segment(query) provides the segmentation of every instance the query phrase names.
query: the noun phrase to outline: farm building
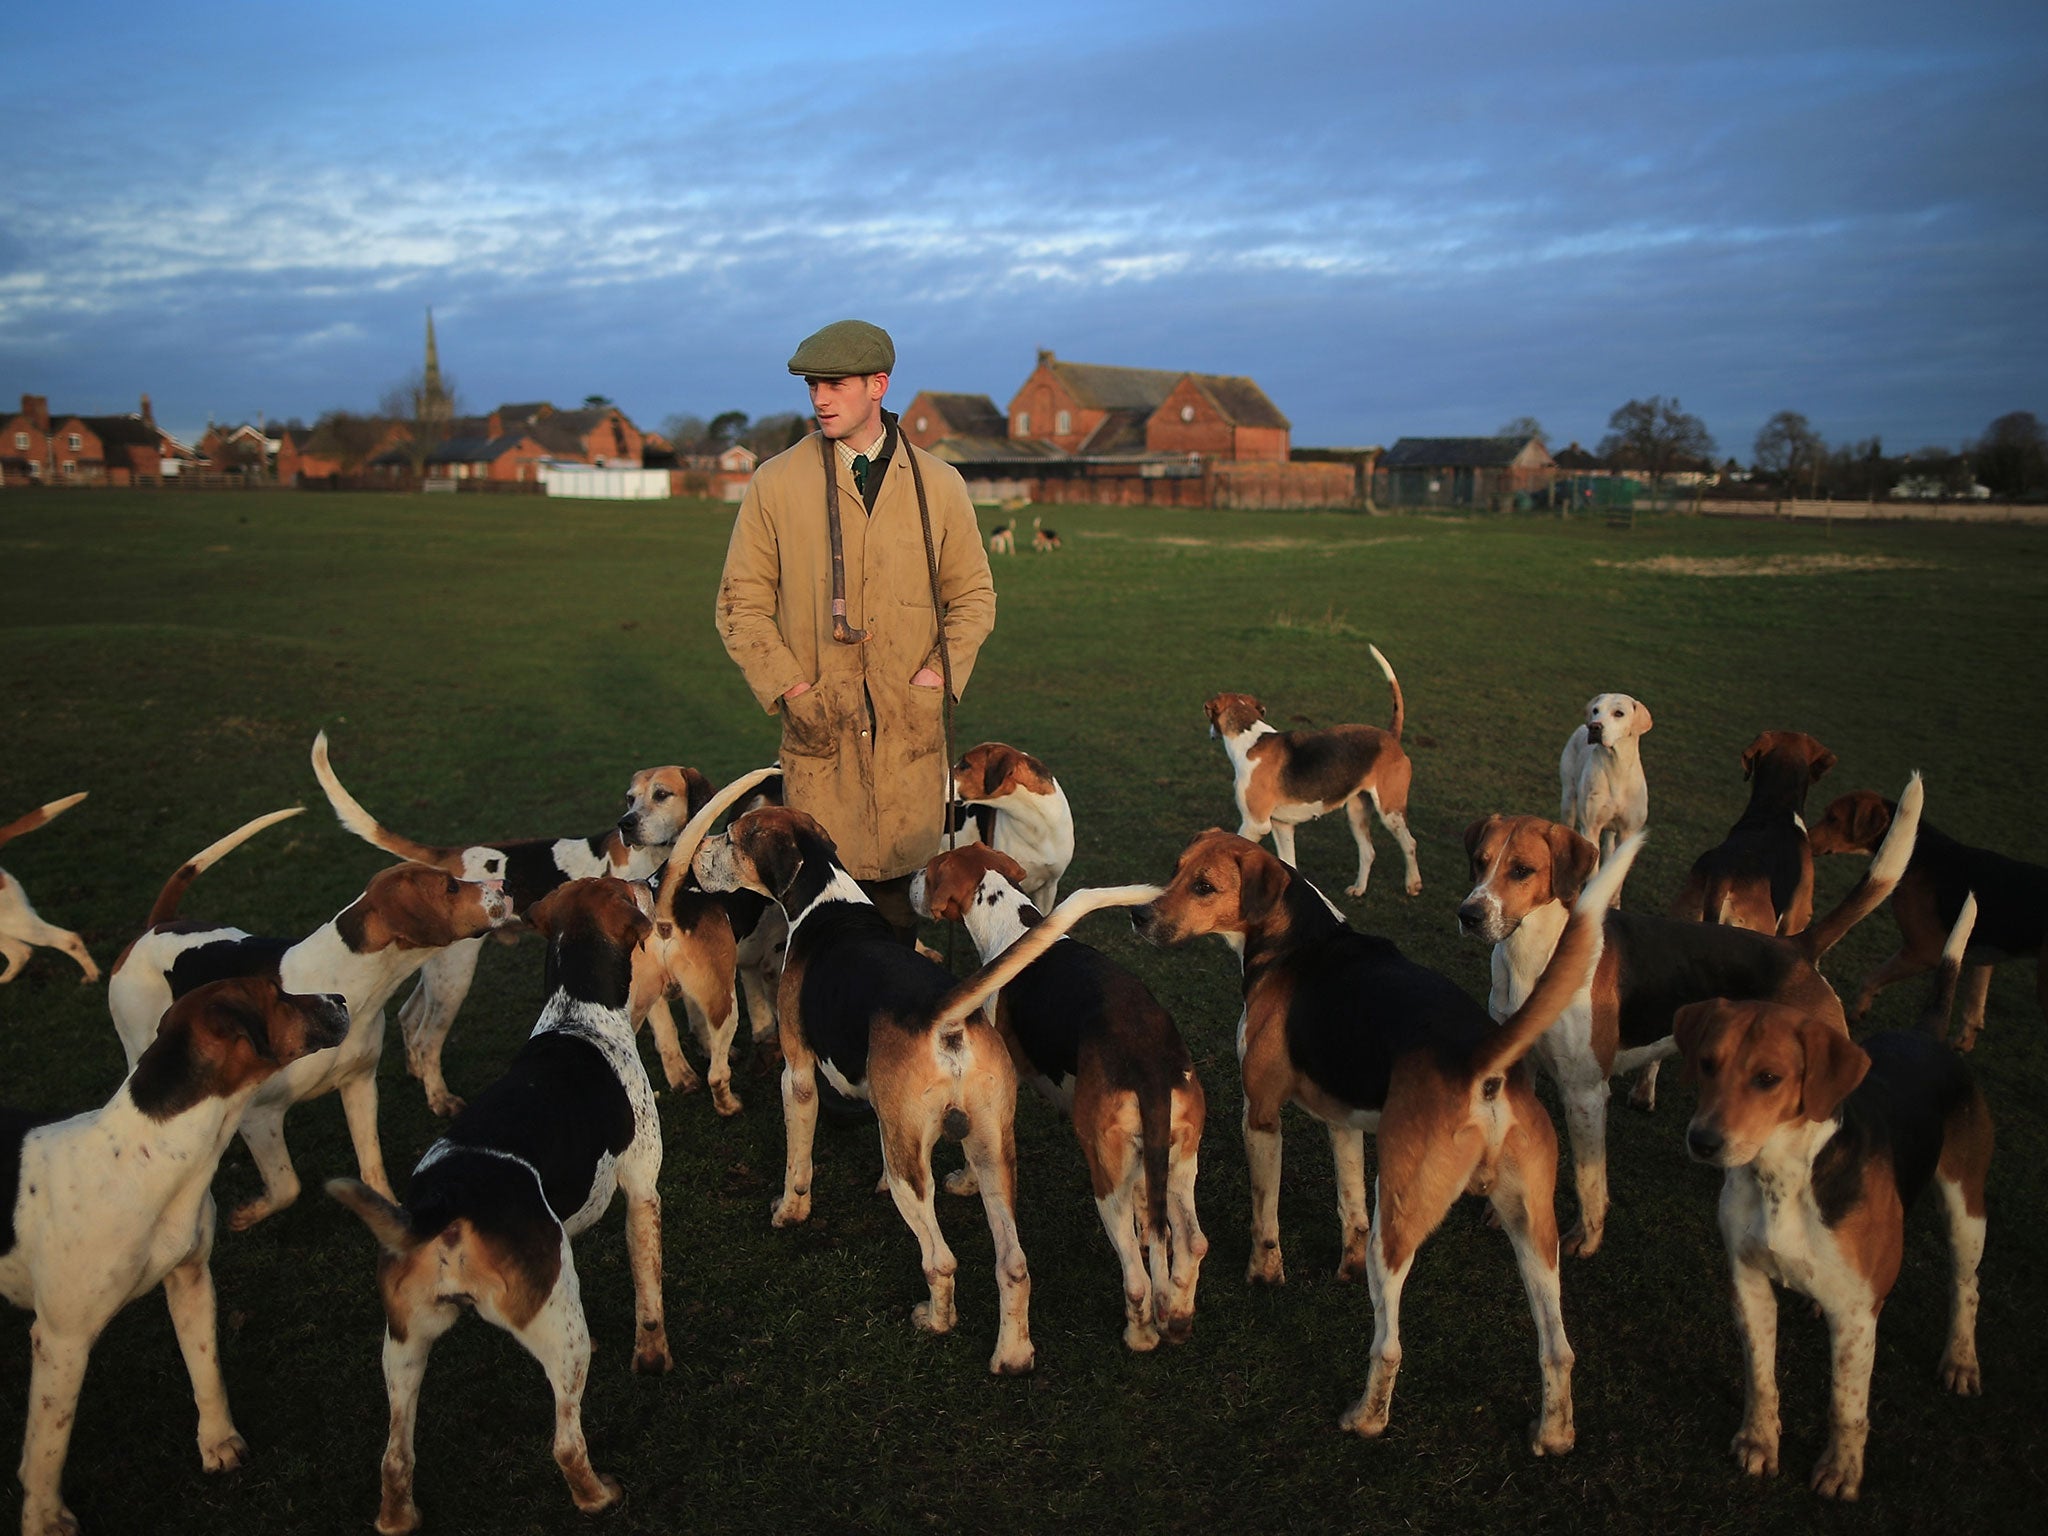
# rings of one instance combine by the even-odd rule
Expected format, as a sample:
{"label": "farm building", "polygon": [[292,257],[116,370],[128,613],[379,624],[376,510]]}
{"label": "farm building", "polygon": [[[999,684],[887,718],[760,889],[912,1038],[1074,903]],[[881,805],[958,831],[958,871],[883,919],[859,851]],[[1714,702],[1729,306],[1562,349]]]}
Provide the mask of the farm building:
{"label": "farm building", "polygon": [[1558,465],[1539,439],[1493,437],[1401,438],[1384,453],[1376,470],[1375,501],[1389,507],[1465,506],[1501,508],[1518,495],[1546,492],[1558,477]]}

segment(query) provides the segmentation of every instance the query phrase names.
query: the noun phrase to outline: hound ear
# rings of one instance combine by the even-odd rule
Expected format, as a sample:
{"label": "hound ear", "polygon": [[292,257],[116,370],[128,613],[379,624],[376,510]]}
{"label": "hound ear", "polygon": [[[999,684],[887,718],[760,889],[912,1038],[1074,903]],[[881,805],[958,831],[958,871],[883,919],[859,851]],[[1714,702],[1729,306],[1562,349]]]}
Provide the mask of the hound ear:
{"label": "hound ear", "polygon": [[1811,782],[1816,782],[1838,763],[1838,758],[1833,752],[1824,749],[1811,762],[1809,772]]}
{"label": "hound ear", "polygon": [[1584,885],[1598,865],[1599,854],[1597,846],[1571,829],[1560,824],[1551,823],[1548,834],[1553,856],[1552,885],[1554,896],[1568,906],[1575,904]]}
{"label": "hound ear", "polygon": [[800,870],[803,860],[792,831],[786,824],[757,824],[748,829],[740,850],[753,866],[761,885],[778,900],[788,891]]}
{"label": "hound ear", "polygon": [[1287,866],[1276,857],[1259,850],[1259,855],[1240,865],[1240,883],[1239,900],[1240,916],[1249,922],[1262,921],[1281,900],[1290,877]]}
{"label": "hound ear", "polygon": [[1805,1050],[1805,1071],[1802,1090],[1803,1109],[1808,1121],[1820,1122],[1832,1119],[1846,1098],[1864,1078],[1870,1066],[1870,1056],[1845,1033],[1819,1020],[1803,1020],[1800,1033]]}
{"label": "hound ear", "polygon": [[1640,735],[1649,732],[1653,726],[1653,721],[1651,713],[1647,706],[1637,699],[1635,703],[1636,719],[1636,733]]}
{"label": "hound ear", "polygon": [[990,751],[985,757],[982,795],[985,799],[994,797],[1010,773],[1009,754],[1004,750]]}
{"label": "hound ear", "polygon": [[1479,846],[1489,828],[1501,818],[1496,814],[1490,814],[1471,823],[1463,833],[1463,841],[1468,860],[1475,857]]}
{"label": "hound ear", "polygon": [[1690,1084],[1697,1083],[1697,1053],[1704,1037],[1719,1008],[1719,999],[1710,999],[1689,1004],[1676,1011],[1673,1018],[1673,1036],[1682,1059],[1684,1081]]}
{"label": "hound ear", "polygon": [[552,933],[551,923],[556,911],[557,899],[564,887],[558,887],[527,908],[522,915],[531,926],[544,937]]}
{"label": "hound ear", "polygon": [[1767,749],[1765,736],[1759,736],[1742,752],[1741,759],[1744,781],[1751,779],[1756,761]]}
{"label": "hound ear", "polygon": [[685,788],[686,816],[693,819],[710,800],[715,792],[709,780],[700,771],[686,766],[682,771]]}
{"label": "hound ear", "polygon": [[1852,832],[1859,844],[1866,844],[1874,849],[1888,831],[1895,813],[1895,807],[1878,796],[1872,795],[1859,801],[1854,808],[1852,818]]}

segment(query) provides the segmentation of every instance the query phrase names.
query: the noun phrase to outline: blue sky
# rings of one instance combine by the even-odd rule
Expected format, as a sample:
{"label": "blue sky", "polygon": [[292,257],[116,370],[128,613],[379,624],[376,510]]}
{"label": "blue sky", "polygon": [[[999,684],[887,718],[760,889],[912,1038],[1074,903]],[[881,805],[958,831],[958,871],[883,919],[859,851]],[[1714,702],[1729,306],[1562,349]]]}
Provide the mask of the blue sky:
{"label": "blue sky", "polygon": [[892,404],[927,386],[1010,397],[1043,346],[1076,360],[1251,374],[1294,421],[1296,443],[1365,444],[1409,434],[1486,433],[1521,414],[1590,444],[1626,398],[1675,393],[1740,458],[1772,411],[1800,409],[1831,442],[1879,434],[1891,450],[1962,442],[2007,410],[2048,411],[2048,5],[1767,3],[1101,4],[691,7],[369,4],[312,10],[241,4],[81,4],[11,38],[0,62],[0,140],[14,147],[0,209],[0,401],[31,390],[70,410],[127,410],[145,389],[168,426],[368,407],[416,363],[427,304],[466,406],[604,392],[649,426],[671,413],[798,409],[782,359],[816,325],[853,313],[889,327],[900,351]]}

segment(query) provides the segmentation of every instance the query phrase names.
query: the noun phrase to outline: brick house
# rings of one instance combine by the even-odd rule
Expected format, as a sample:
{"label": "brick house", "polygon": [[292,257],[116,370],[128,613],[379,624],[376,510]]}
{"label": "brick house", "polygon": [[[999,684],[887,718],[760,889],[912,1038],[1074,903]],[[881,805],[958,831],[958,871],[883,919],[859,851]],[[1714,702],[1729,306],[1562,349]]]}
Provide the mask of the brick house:
{"label": "brick house", "polygon": [[1066,362],[1042,349],[1033,372],[1010,401],[1007,434],[1014,439],[1047,441],[1065,453],[1093,456],[1112,453],[1198,454],[1206,459],[1286,462],[1292,425],[1250,378]]}
{"label": "brick house", "polygon": [[448,438],[427,453],[424,470],[428,479],[481,480],[500,482],[538,482],[540,463],[556,456],[529,429],[522,428],[492,436],[473,434]]}
{"label": "brick house", "polygon": [[0,423],[0,486],[42,483],[50,473],[50,417],[45,397],[22,394],[20,410]]}
{"label": "brick house", "polygon": [[530,432],[556,458],[615,468],[639,468],[643,462],[644,435],[618,407],[606,406],[564,411],[544,401],[501,405],[488,419],[490,437],[499,437],[522,430]]}

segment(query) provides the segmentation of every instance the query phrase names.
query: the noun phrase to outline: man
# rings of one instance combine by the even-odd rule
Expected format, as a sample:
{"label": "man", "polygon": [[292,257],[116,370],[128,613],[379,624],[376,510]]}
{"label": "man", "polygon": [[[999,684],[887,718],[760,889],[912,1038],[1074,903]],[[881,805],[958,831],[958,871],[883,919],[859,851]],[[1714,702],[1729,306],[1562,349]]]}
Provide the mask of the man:
{"label": "man", "polygon": [[[749,486],[732,533],[717,602],[717,622],[726,648],[765,710],[781,713],[785,802],[816,817],[834,839],[843,861],[907,944],[914,941],[917,920],[908,900],[909,877],[939,850],[948,777],[942,697],[947,681],[958,699],[994,621],[995,596],[971,501],[957,470],[907,443],[882,405],[895,360],[886,331],[850,319],[827,326],[802,342],[787,367],[805,381],[820,430],[759,467]],[[942,655],[921,502],[935,566],[945,642]]]}

